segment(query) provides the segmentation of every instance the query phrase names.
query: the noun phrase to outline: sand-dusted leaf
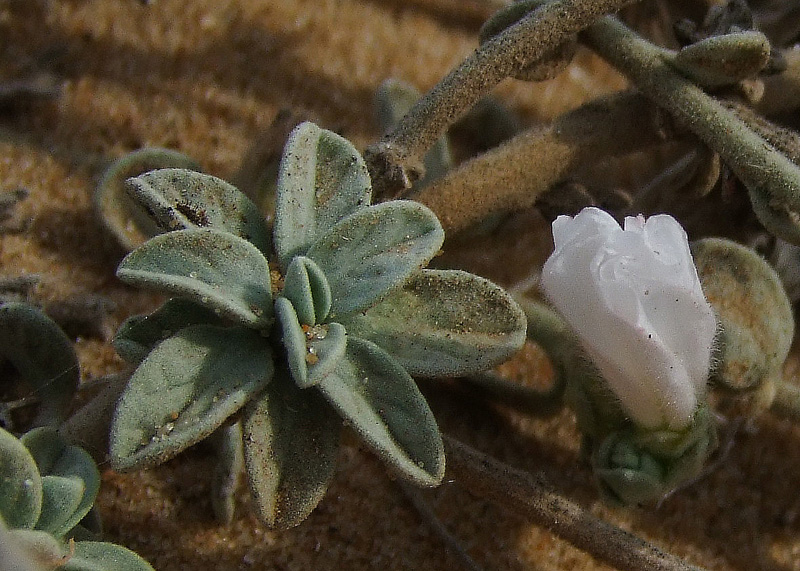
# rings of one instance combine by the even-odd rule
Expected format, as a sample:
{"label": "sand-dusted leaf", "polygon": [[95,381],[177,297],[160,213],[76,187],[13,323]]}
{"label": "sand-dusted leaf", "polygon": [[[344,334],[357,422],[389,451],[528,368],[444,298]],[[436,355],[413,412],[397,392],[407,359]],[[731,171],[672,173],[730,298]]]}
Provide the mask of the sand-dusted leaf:
{"label": "sand-dusted leaf", "polygon": [[155,222],[141,205],[131,197],[125,189],[125,180],[154,169],[177,168],[197,171],[201,169],[193,159],[179,152],[168,149],[151,147],[138,150],[128,154],[115,161],[107,168],[94,193],[94,202],[95,208],[104,224],[126,250],[131,251],[153,236],[165,232]]}
{"label": "sand-dusted leaf", "polygon": [[274,232],[275,247],[282,267],[286,268],[292,257],[305,253],[312,243],[343,218],[370,204],[371,182],[364,160],[350,142],[330,131],[324,130],[309,122],[304,122],[295,128],[287,141],[279,171]]}
{"label": "sand-dusted leaf", "polygon": [[321,380],[317,386],[326,398],[374,452],[403,478],[417,485],[426,486],[438,485],[444,475],[445,463],[442,440],[432,413],[410,375],[382,349],[368,341],[348,336],[346,353],[334,371]]}
{"label": "sand-dusted leaf", "polygon": [[0,544],[5,552],[0,560],[3,570],[24,571],[49,571],[62,569],[58,564],[69,559],[69,547],[61,541],[45,531],[26,529],[9,529],[1,539],[6,540],[8,544]]}
{"label": "sand-dusted leaf", "polygon": [[270,231],[263,216],[253,202],[232,185],[216,177],[186,169],[173,168],[155,170],[128,180],[126,187],[131,196],[144,207],[163,232],[193,228],[211,228],[228,232],[250,242],[266,255],[271,251]]}
{"label": "sand-dusted leaf", "polygon": [[236,501],[235,495],[244,469],[244,459],[241,422],[236,422],[231,424],[222,426],[212,433],[209,439],[215,455],[214,470],[211,485],[211,502],[215,517],[219,522],[228,525],[233,521]]}
{"label": "sand-dusted leaf", "polygon": [[273,374],[272,352],[269,345],[259,332],[241,327],[217,327],[205,325],[195,325],[183,329],[157,346],[135,371],[118,404],[111,430],[110,446],[113,466],[117,469],[127,469],[164,462],[184,449],[208,436],[269,382]]}
{"label": "sand-dusted leaf", "polygon": [[180,329],[192,325],[206,324],[211,325],[222,325],[223,321],[214,311],[188,299],[178,298],[172,298],[163,304],[158,310],[148,315],[133,316],[124,321],[113,338],[112,343],[118,354],[130,364],[137,365],[143,360],[156,344],[171,336]]}
{"label": "sand-dusted leaf", "polygon": [[384,300],[364,313],[350,316],[344,323],[348,333],[374,342],[385,350],[412,375],[433,376],[456,376],[483,371],[508,358],[521,347],[525,339],[526,321],[524,313],[514,301],[503,289],[483,278],[458,270],[422,270]]}
{"label": "sand-dusted leaf", "polygon": [[0,361],[7,359],[18,372],[23,382],[27,384],[25,391],[39,399],[38,410],[32,424],[36,426],[47,425],[57,425],[66,418],[67,409],[77,389],[80,375],[78,361],[71,341],[55,322],[38,309],[27,304],[14,302],[0,305]]}
{"label": "sand-dusted leaf", "polygon": [[734,84],[749,77],[753,77],[765,67],[770,58],[770,44],[768,39],[763,33],[753,30],[743,30],[736,32],[708,37],[683,47],[670,62],[684,75],[701,86],[707,88],[715,88]]}
{"label": "sand-dusted leaf", "polygon": [[272,528],[285,529],[301,523],[321,500],[333,475],[339,444],[342,422],[334,410],[316,390],[300,390],[290,378],[288,371],[279,372],[261,395],[246,407],[243,425],[246,469],[259,520]]}
{"label": "sand-dusted leaf", "polygon": [[329,317],[334,319],[367,309],[382,299],[389,291],[402,285],[437,253],[444,240],[444,233],[436,216],[426,207],[416,202],[396,200],[376,205],[358,211],[335,226],[310,248],[307,255],[321,268],[328,281],[333,299]]}
{"label": "sand-dusted leaf", "polygon": [[60,538],[81,521],[92,508],[100,486],[100,475],[96,465],[90,455],[84,450],[67,442],[55,429],[48,427],[41,427],[30,431],[21,437],[21,441],[29,450],[35,461],[42,477],[43,493],[43,501],[40,518],[34,527]]}
{"label": "sand-dusted leaf", "polygon": [[89,541],[80,541],[75,543],[75,553],[63,566],[59,567],[59,571],[154,571],[153,567],[137,554],[126,548],[112,543]]}
{"label": "sand-dusted leaf", "polygon": [[12,529],[21,528],[32,529],[39,517],[42,504],[42,484],[40,475],[33,457],[25,446],[15,436],[0,427],[0,465],[2,465],[2,477],[0,477],[0,518]]}
{"label": "sand-dusted leaf", "polygon": [[316,384],[336,367],[337,363],[344,355],[346,343],[346,333],[343,325],[336,323],[320,324],[312,326],[305,325],[301,326],[291,302],[280,296],[275,302],[275,310],[282,329],[283,336],[282,340],[287,352],[287,363],[292,377],[299,388],[306,388]]}
{"label": "sand-dusted leaf", "polygon": [[331,291],[324,274],[317,264],[312,260],[303,256],[297,256],[290,262],[284,277],[285,286],[281,294],[292,302],[301,324],[310,325],[322,322],[327,315],[332,302]]}
{"label": "sand-dusted leaf", "polygon": [[187,298],[213,310],[230,319],[253,328],[266,328],[271,324],[272,310],[269,267],[266,259],[257,248],[245,240],[227,232],[210,229],[189,229],[162,234],[153,238],[126,256],[117,269],[118,277],[128,283],[142,287],[152,288]]}

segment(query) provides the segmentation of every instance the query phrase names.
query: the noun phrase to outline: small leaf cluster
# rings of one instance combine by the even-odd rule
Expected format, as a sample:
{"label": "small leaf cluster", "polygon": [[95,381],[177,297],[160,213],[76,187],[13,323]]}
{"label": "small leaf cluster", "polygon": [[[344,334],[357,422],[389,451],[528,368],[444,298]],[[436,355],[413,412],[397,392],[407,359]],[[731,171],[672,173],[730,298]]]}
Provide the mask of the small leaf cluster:
{"label": "small leaf cluster", "polygon": [[61,569],[67,571],[87,571],[99,569],[113,569],[121,571],[152,571],[152,567],[140,557],[128,549],[111,543],[95,541],[74,541],[75,536],[91,536],[89,529],[96,518],[93,507],[100,483],[100,475],[94,461],[83,449],[68,444],[52,427],[38,427],[28,432],[19,439],[0,428],[0,532],[7,536],[10,564],[32,569]]}
{"label": "small leaf cluster", "polygon": [[290,134],[279,170],[274,226],[271,230],[255,205],[234,187],[212,176],[180,169],[160,169],[129,180],[128,189],[163,232],[146,242],[124,258],[116,273],[124,282],[169,293],[172,297],[152,315],[131,318],[122,326],[114,342],[119,353],[137,367],[118,404],[111,433],[112,464],[119,470],[160,463],[229,424],[241,421],[245,463],[258,514],[271,527],[287,527],[301,522],[321,499],[332,476],[342,427],[345,422],[399,477],[420,486],[438,485],[444,473],[443,445],[435,420],[411,376],[451,376],[481,371],[510,356],[525,340],[525,317],[513,300],[498,286],[464,271],[423,269],[443,245],[443,230],[434,213],[417,202],[393,201],[371,205],[371,182],[362,158],[347,140],[306,122]]}

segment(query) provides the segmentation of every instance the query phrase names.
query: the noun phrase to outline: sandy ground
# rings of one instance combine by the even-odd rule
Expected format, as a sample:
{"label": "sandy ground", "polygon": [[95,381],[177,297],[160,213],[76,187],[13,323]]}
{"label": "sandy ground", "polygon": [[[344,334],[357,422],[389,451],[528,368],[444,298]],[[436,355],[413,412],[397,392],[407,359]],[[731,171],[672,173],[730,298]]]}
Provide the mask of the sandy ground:
{"label": "sandy ground", "polygon": [[[374,0],[157,0],[146,6],[135,0],[0,1],[0,78],[7,81],[46,71],[65,83],[58,100],[3,110],[0,119],[0,190],[27,188],[31,196],[17,208],[21,231],[0,236],[0,275],[41,274],[38,296],[45,301],[92,293],[106,295],[118,305],[109,325],[153,306],[153,298],[122,286],[113,271],[123,252],[98,224],[90,199],[98,177],[110,160],[146,145],[168,146],[196,158],[208,173],[231,178],[252,140],[268,126],[281,108],[292,108],[349,137],[361,148],[380,135],[371,109],[374,90],[385,77],[401,78],[426,90],[474,48],[482,15],[481,0],[467,2]],[[453,569],[458,564],[419,517],[379,463],[350,437],[341,452],[335,480],[318,509],[301,526],[285,532],[270,532],[256,522],[242,489],[235,522],[228,529],[217,526],[209,512],[209,452],[199,447],[156,469],[121,475],[106,471],[99,501],[108,538],[138,551],[159,570]],[[714,569],[786,571],[800,568],[800,497],[795,489],[800,466],[800,431],[789,423],[766,415],[737,433],[730,454],[705,478],[654,507],[613,511],[600,504],[588,470],[578,459],[579,437],[568,412],[546,421],[527,419],[473,400],[451,385],[423,384],[444,430],[515,466],[544,473],[559,490],[596,513],[699,565]],[[484,569],[597,569],[606,568],[551,534],[469,494],[450,479],[426,496],[440,516]],[[544,120],[621,84],[614,74],[584,55],[559,78],[542,84],[504,83],[496,94],[529,123]],[[532,255],[524,237],[468,256],[471,267],[506,283],[525,274]],[[123,365],[104,340],[88,337],[76,341],[85,380],[119,370]],[[523,382],[547,383],[547,365],[532,349],[505,370]]]}

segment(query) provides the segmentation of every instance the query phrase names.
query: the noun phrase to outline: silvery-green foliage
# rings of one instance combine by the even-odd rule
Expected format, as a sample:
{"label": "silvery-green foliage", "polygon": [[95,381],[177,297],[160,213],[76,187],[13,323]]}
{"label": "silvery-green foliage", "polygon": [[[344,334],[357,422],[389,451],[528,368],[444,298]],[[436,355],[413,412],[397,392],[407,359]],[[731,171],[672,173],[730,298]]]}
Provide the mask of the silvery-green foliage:
{"label": "silvery-green foliage", "polygon": [[100,485],[100,474],[93,460],[83,449],[68,444],[52,427],[39,427],[18,438],[0,428],[0,524],[9,556],[17,560],[23,569],[61,569],[75,571],[88,571],[107,568],[124,571],[152,571],[152,567],[130,550],[114,544],[94,541],[78,541],[68,544],[68,540],[79,534],[81,523],[86,520],[92,509]]}
{"label": "silvery-green foliage", "polygon": [[148,147],[130,153],[113,162],[105,171],[94,193],[94,206],[105,227],[110,231],[125,250],[130,251],[161,231],[156,223],[141,206],[126,192],[124,184],[127,179],[151,170],[171,167],[184,169],[199,170],[199,166],[193,159],[174,150],[152,147]]}
{"label": "silvery-green foliage", "polygon": [[[245,465],[259,518],[272,527],[289,527],[302,521],[321,499],[332,476],[343,420],[403,479],[424,486],[438,485],[444,473],[443,447],[435,419],[410,375],[444,376],[482,371],[509,356],[524,342],[525,317],[505,291],[485,280],[464,272],[423,270],[442,245],[443,231],[434,213],[418,203],[398,200],[370,206],[371,184],[363,159],[346,139],[305,122],[291,133],[279,171],[275,219],[271,240],[266,222],[253,214],[254,205],[236,190],[211,176],[173,170],[155,171],[128,181],[136,196],[167,232],[145,243],[122,261],[117,273],[125,282],[166,292],[175,296],[150,316],[132,318],[123,325],[114,342],[121,355],[137,366],[118,405],[111,433],[112,463],[118,470],[159,463],[212,433],[237,414],[242,422]],[[192,205],[193,216],[174,216],[179,200]],[[204,208],[205,200],[225,207]]]}
{"label": "silvery-green foliage", "polygon": [[[32,426],[57,425],[66,418],[68,407],[77,389],[79,381],[79,368],[76,354],[70,340],[57,324],[40,310],[26,303],[11,302],[0,304],[0,362],[9,361],[18,374],[0,380],[0,385],[4,385],[4,393],[14,395],[16,402],[0,403],[0,425],[14,431],[12,409],[32,403],[36,405],[36,413],[31,422]],[[20,386],[11,386],[13,382]]]}

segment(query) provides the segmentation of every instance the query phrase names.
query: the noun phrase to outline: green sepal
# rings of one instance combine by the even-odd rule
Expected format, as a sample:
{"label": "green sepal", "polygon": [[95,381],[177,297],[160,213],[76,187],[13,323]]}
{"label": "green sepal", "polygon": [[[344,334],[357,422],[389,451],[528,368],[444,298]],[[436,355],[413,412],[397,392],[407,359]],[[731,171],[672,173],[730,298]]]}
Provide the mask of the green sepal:
{"label": "green sepal", "polygon": [[791,304],[777,273],[764,259],[751,249],[726,239],[708,238],[691,243],[692,252],[705,295],[714,310],[720,325],[720,331],[717,342],[716,361],[710,380],[733,391],[752,389],[779,376],[790,350],[794,336],[794,321]]}
{"label": "green sepal", "polygon": [[35,460],[27,448],[15,436],[0,427],[0,465],[2,465],[2,474],[0,478],[0,519],[4,520],[10,528],[32,529],[39,518],[42,506],[42,482]]}
{"label": "green sepal", "polygon": [[424,270],[415,275],[401,288],[362,314],[356,314],[343,321],[348,333],[373,342],[384,349],[411,375],[432,376],[456,376],[484,371],[508,358],[520,348],[525,341],[526,323],[525,315],[514,300],[501,288],[483,278],[458,270]]}
{"label": "green sepal", "polygon": [[210,441],[214,451],[215,460],[211,488],[211,503],[216,520],[225,525],[229,525],[232,521],[234,516],[236,500],[235,496],[240,481],[244,466],[244,461],[241,422],[236,422],[229,425],[223,425],[211,434]]}
{"label": "green sepal", "polygon": [[797,211],[793,209],[787,204],[772,198],[768,189],[751,186],[747,191],[755,214],[759,222],[773,235],[795,245],[800,245],[800,218]]}
{"label": "green sepal", "polygon": [[269,382],[273,374],[272,352],[266,339],[255,331],[240,327],[225,328],[197,324],[183,329],[157,346],[135,371],[120,399],[113,420],[110,439],[111,461],[115,469],[124,470],[161,463],[208,436]]}
{"label": "green sepal", "polygon": [[362,157],[349,141],[330,131],[322,129],[310,122],[304,122],[297,126],[290,135],[285,147],[279,171],[274,230],[275,249],[282,267],[286,268],[294,256],[304,254],[315,241],[343,218],[370,204],[371,194],[371,180]]}
{"label": "green sepal", "polygon": [[169,168],[155,170],[130,179],[126,183],[126,188],[133,198],[142,205],[160,228],[165,232],[193,228],[209,228],[227,232],[251,243],[265,255],[271,252],[270,230],[257,206],[234,186],[216,177],[186,169]]}
{"label": "green sepal", "polygon": [[335,368],[338,361],[344,356],[346,344],[346,332],[344,326],[336,322],[303,327],[298,320],[294,307],[285,297],[278,297],[275,304],[275,311],[282,328],[282,340],[287,353],[287,362],[292,377],[299,388],[307,388],[318,383]]}
{"label": "green sepal", "polygon": [[161,148],[144,148],[128,154],[115,161],[107,168],[94,193],[94,206],[106,228],[113,234],[126,251],[131,251],[152,237],[163,232],[142,206],[133,199],[125,189],[125,180],[151,170],[171,167],[197,171],[201,169],[193,159],[177,151]]}
{"label": "green sepal", "polygon": [[420,486],[434,486],[439,484],[444,474],[445,464],[442,440],[433,415],[410,375],[382,349],[368,341],[348,336],[345,357],[339,361],[338,366],[317,385],[325,397],[371,449],[403,479]]}
{"label": "green sepal", "polygon": [[154,571],[153,567],[137,554],[122,546],[106,542],[84,541],[75,542],[75,554],[58,571]]}
{"label": "green sepal", "polygon": [[33,426],[58,425],[66,418],[67,411],[78,386],[80,374],[77,356],[70,340],[57,324],[40,310],[25,303],[10,302],[0,305],[0,361],[7,359],[14,367],[27,387],[39,400],[37,413],[32,422]]}
{"label": "green sepal", "polygon": [[332,302],[331,291],[324,274],[317,264],[309,258],[302,256],[297,256],[289,263],[284,278],[284,288],[281,294],[291,301],[301,324],[310,325],[322,322],[328,314]]}
{"label": "green sepal", "polygon": [[439,250],[444,240],[444,232],[437,218],[427,207],[415,202],[398,200],[383,203],[360,210],[338,223],[309,249],[307,256],[316,262],[326,277],[333,297],[329,318],[334,319],[367,309],[380,301],[392,290],[401,286],[417,271],[428,263]]}
{"label": "green sepal", "polygon": [[760,32],[753,30],[744,30],[706,38],[683,47],[673,58],[667,60],[682,74],[704,88],[715,88],[734,84],[757,74],[768,64],[770,53],[770,44],[768,38]]}
{"label": "green sepal", "polygon": [[193,325],[205,324],[212,325],[222,325],[224,320],[212,310],[190,300],[181,298],[172,298],[164,303],[161,307],[151,314],[133,316],[125,320],[119,328],[112,341],[112,345],[119,355],[129,364],[138,365],[158,343],[171,336],[180,329]]}
{"label": "green sepal", "polygon": [[50,533],[56,537],[61,537],[78,524],[91,510],[100,487],[100,473],[92,457],[83,449],[70,444],[53,429],[49,427],[41,427],[30,431],[21,437],[21,442],[30,450],[42,478],[43,500],[40,516],[34,528]]}
{"label": "green sepal", "polygon": [[682,431],[658,430],[644,430],[633,426],[608,434],[594,450],[592,456],[592,467],[605,499],[614,505],[635,505],[659,500],[680,486],[692,481],[699,476],[709,456],[716,447],[718,441],[715,423],[708,406],[704,404],[698,408],[690,425]]}
{"label": "green sepal", "polygon": [[187,229],[163,234],[153,238],[126,256],[118,266],[117,276],[127,283],[185,297],[215,311],[221,315],[248,327],[264,329],[270,326],[272,319],[272,307],[268,261],[257,248],[247,241],[227,232],[210,229]]}
{"label": "green sepal", "polygon": [[284,529],[300,524],[323,498],[333,474],[339,446],[342,423],[335,411],[317,391],[300,389],[290,380],[288,372],[278,369],[275,377],[262,394],[245,408],[243,423],[245,464],[258,519],[271,528]]}

